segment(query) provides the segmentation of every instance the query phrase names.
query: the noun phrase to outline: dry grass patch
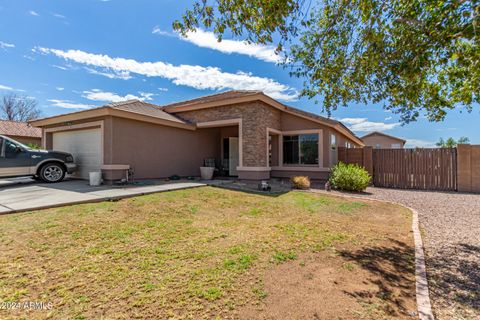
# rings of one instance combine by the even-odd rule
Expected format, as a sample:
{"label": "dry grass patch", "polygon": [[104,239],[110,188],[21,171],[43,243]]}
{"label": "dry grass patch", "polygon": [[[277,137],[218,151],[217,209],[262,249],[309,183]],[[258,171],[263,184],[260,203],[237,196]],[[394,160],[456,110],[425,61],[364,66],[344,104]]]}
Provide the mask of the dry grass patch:
{"label": "dry grass patch", "polygon": [[[80,205],[28,213],[0,216],[0,301],[41,301],[54,303],[51,311],[14,311],[0,310],[1,318],[69,318],[74,319],[189,318],[193,319],[275,317],[273,310],[295,303],[292,316],[297,318],[318,316],[322,318],[331,313],[343,318],[363,318],[408,317],[407,312],[415,309],[412,237],[410,233],[410,213],[401,207],[373,202],[360,202],[304,192],[293,192],[273,197],[205,187],[194,189],[168,192],[111,202]],[[329,302],[329,296],[340,298],[341,303],[335,303],[326,309],[317,304],[303,301],[322,299]],[[284,293],[290,289],[296,291],[293,296]],[[315,295],[311,295],[310,287],[313,283]]]}

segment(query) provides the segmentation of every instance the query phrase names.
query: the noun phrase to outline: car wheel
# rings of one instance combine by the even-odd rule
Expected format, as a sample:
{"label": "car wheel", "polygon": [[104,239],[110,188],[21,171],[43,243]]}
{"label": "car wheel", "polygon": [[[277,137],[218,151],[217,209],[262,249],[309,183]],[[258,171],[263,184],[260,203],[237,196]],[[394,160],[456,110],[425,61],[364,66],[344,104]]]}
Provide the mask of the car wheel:
{"label": "car wheel", "polygon": [[51,183],[58,182],[62,181],[65,176],[66,173],[64,168],[59,164],[55,163],[52,163],[44,165],[40,171],[40,177],[44,182]]}

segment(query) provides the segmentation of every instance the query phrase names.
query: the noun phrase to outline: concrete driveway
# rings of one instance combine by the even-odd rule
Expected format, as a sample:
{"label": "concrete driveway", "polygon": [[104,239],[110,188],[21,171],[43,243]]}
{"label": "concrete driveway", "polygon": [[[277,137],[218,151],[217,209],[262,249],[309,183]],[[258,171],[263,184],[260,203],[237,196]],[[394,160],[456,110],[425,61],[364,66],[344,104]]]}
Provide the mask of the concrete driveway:
{"label": "concrete driveway", "polygon": [[81,203],[105,201],[159,192],[204,186],[205,184],[196,182],[186,181],[171,182],[167,183],[160,181],[150,181],[144,185],[140,184],[129,186],[103,186],[95,187],[89,186],[87,181],[79,180],[69,180],[53,184],[49,184],[36,182],[30,179],[11,179],[9,180],[0,180],[0,214],[2,214],[48,208]]}

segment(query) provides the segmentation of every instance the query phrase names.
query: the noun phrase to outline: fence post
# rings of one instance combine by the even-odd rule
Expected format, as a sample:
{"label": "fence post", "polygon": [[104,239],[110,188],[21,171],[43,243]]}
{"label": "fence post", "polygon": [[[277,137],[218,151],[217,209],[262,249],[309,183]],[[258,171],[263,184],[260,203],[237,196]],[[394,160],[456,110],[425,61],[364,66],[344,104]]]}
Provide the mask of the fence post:
{"label": "fence post", "polygon": [[364,148],[363,146],[363,165],[364,167],[372,177],[373,180],[373,147],[369,146],[365,146]]}
{"label": "fence post", "polygon": [[347,163],[348,159],[347,158],[346,152],[346,148],[342,147],[337,147],[337,158],[338,162],[340,162]]}
{"label": "fence post", "polygon": [[471,154],[472,148],[471,150],[471,145],[467,144],[459,144],[457,147],[457,187],[459,192],[472,192],[472,168],[471,161],[472,159]]}

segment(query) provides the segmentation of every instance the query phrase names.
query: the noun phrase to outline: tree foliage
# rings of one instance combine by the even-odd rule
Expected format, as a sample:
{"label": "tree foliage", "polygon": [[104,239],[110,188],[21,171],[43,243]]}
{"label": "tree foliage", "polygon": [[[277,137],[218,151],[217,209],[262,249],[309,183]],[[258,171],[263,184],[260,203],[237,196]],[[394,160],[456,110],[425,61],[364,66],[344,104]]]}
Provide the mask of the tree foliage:
{"label": "tree foliage", "polygon": [[243,38],[250,42],[262,44],[276,44],[278,52],[285,57],[284,66],[290,69],[291,75],[305,79],[302,94],[317,101],[321,98],[324,110],[328,112],[351,102],[370,103],[384,103],[384,107],[400,115],[404,122],[415,120],[423,113],[432,121],[442,121],[449,110],[459,107],[471,112],[474,104],[480,102],[480,41],[479,18],[480,5],[478,0],[317,0],[196,0],[192,8],[186,11],[182,18],[173,24],[174,28],[184,34],[202,26],[213,30],[220,40],[227,31],[234,36]]}
{"label": "tree foliage", "polygon": [[40,110],[38,109],[36,100],[30,98],[25,96],[21,96],[14,94],[5,95],[0,103],[0,119],[15,121],[24,122],[38,118],[41,114]]}
{"label": "tree foliage", "polygon": [[436,143],[436,146],[443,148],[453,148],[457,146],[459,144],[467,144],[470,142],[468,137],[460,137],[458,140],[458,141],[451,137],[449,137],[449,138],[445,140],[442,138]]}

